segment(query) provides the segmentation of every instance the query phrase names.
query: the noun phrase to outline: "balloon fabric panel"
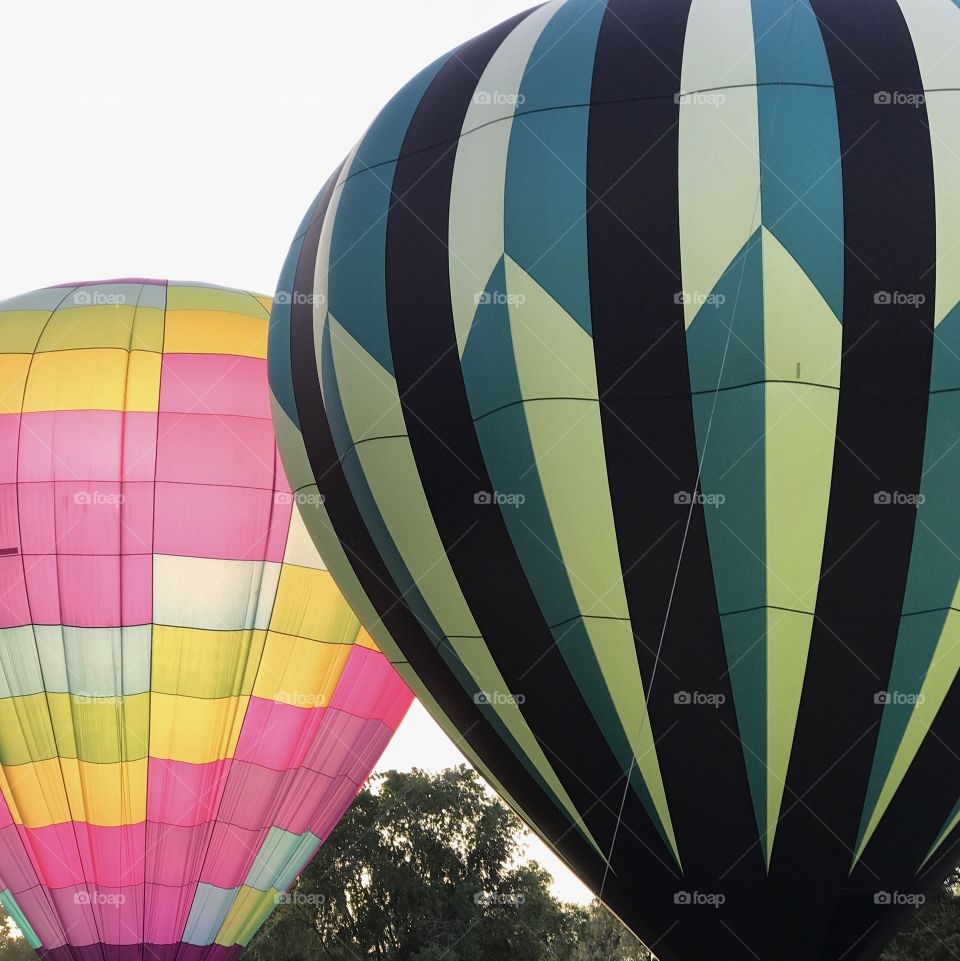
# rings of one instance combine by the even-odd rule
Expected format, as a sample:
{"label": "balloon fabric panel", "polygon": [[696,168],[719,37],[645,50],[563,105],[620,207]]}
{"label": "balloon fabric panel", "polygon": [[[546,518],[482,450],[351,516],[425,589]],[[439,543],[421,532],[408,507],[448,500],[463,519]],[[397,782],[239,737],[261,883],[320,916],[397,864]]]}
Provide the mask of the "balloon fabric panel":
{"label": "balloon fabric panel", "polygon": [[331,830],[359,790],[409,705],[411,696],[345,602],[309,540],[277,456],[270,415],[265,356],[270,299],[204,285],[133,279],[44,289],[0,304],[0,363],[7,372],[0,424],[0,901],[43,957],[66,961],[236,957]]}

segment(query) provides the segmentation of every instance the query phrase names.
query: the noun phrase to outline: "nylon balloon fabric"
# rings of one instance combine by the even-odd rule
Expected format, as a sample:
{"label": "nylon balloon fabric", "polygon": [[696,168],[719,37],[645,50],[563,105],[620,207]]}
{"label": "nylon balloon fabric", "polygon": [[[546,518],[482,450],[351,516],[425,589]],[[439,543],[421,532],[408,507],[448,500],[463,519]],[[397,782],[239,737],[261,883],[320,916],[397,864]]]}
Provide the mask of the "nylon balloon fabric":
{"label": "nylon balloon fabric", "polygon": [[323,189],[301,225],[280,280],[271,326],[270,371],[279,444],[295,490],[325,495],[305,521],[348,599],[417,694],[504,796],[660,957],[810,961],[869,958],[960,858],[960,645],[957,641],[960,573],[960,57],[960,8],[949,0],[556,0],[519,15],[436,61],[395,96]]}
{"label": "nylon balloon fabric", "polygon": [[271,422],[265,357],[270,298],[201,284],[128,279],[43,289],[0,303],[0,800],[0,902],[43,958],[55,961],[219,961],[236,958],[351,803],[410,704],[411,695],[345,602],[308,537],[278,458]]}

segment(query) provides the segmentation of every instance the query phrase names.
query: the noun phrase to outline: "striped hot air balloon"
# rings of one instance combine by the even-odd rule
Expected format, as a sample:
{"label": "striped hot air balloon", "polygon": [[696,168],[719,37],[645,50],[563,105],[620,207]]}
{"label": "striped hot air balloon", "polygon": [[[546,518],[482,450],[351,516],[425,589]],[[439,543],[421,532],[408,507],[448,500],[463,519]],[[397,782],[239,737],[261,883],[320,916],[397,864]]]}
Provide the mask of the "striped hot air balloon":
{"label": "striped hot air balloon", "polygon": [[349,600],[419,695],[490,779],[622,919],[667,959],[822,961],[868,957],[960,857],[960,306],[960,8],[950,0],[554,0],[516,17],[436,61],[392,99],[317,198],[291,247],[273,316],[270,366],[280,448],[297,490],[325,494],[306,522]]}
{"label": "striped hot air balloon", "polygon": [[236,958],[356,795],[410,703],[411,696],[343,599],[307,536],[278,459],[269,410],[265,359],[270,298],[209,286],[146,279],[46,288],[0,304],[0,903],[42,955],[52,961],[192,961]]}

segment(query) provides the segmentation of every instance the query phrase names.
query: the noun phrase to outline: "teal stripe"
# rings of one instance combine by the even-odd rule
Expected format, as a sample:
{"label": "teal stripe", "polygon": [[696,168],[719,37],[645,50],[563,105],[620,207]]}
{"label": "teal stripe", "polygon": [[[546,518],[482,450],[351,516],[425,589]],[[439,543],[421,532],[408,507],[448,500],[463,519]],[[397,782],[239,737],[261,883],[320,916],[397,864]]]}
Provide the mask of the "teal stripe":
{"label": "teal stripe", "polygon": [[333,229],[328,277],[330,311],[357,342],[390,374],[394,373],[387,320],[385,266],[388,216],[396,162],[355,174],[344,184]]}
{"label": "teal stripe", "polygon": [[[759,232],[754,235],[720,279],[688,331],[687,344],[691,383],[696,394],[693,401],[702,493],[712,499],[704,506],[718,606],[722,614],[764,608],[767,602],[766,567],[766,539],[765,391],[764,346],[762,245]],[[746,764],[758,825],[766,821],[766,610],[722,618],[724,642]],[[752,384],[717,393],[718,383],[725,387]],[[693,478],[682,479],[692,489]]]}
{"label": "teal stripe", "polygon": [[0,301],[0,312],[35,310],[49,312],[54,311],[69,294],[71,287],[49,287],[11,297]]}
{"label": "teal stripe", "polygon": [[299,431],[300,425],[294,391],[291,360],[291,319],[292,305],[288,299],[292,295],[297,267],[303,245],[303,237],[298,237],[290,248],[280,275],[270,313],[267,356],[269,381],[272,393],[281,407]]}
{"label": "teal stripe", "polygon": [[687,344],[691,388],[694,393],[709,394],[708,401],[712,406],[712,395],[717,389],[760,383],[766,378],[764,354],[762,248],[760,231],[756,231],[738,253],[705,300],[688,331]]}
{"label": "teal stripe", "polygon": [[230,889],[222,889],[201,881],[197,886],[191,909],[182,939],[186,943],[197,945],[208,945],[213,943],[239,891],[239,887]]}
{"label": "teal stripe", "polygon": [[452,51],[444,55],[425,68],[405,85],[387,104],[364,135],[349,174],[353,175],[362,169],[387,162],[394,161],[399,157],[408,128],[421,99],[436,76],[452,55]]}
{"label": "teal stripe", "polygon": [[[757,68],[763,224],[776,236],[810,278],[838,318],[842,318],[844,275],[844,235],[842,175],[835,95],[821,31],[808,0],[767,0],[752,4]],[[820,85],[822,89],[795,84]]]}
{"label": "teal stripe", "polygon": [[150,687],[151,629],[148,625],[119,628],[85,628],[38,625],[0,630],[0,698],[32,695],[44,692],[69,693],[91,697],[111,697],[147,693]]}
{"label": "teal stripe", "polygon": [[301,835],[297,835],[272,826],[262,844],[244,882],[248,886],[265,892],[271,889],[286,890],[296,877],[296,873],[320,846],[321,840],[310,832]]}
{"label": "teal stripe", "polygon": [[[28,626],[0,629],[0,698],[6,698],[38,694],[45,690],[44,680],[41,667],[33,628]],[[65,689],[65,673],[61,670],[61,690]],[[57,679],[51,679],[53,684]]]}
{"label": "teal stripe", "polygon": [[301,870],[316,854],[323,842],[320,838],[310,832],[306,832],[302,836],[298,845],[295,850],[291,852],[287,863],[283,865],[278,875],[274,880],[272,886],[278,890],[285,891],[291,886]]}
{"label": "teal stripe", "polygon": [[586,172],[589,108],[585,106],[550,111],[557,104],[586,105],[590,100],[596,42],[607,3],[594,0],[568,0],[548,23],[535,46],[520,88],[520,99],[512,129],[508,155],[505,198],[505,251],[522,267],[589,333],[591,326],[586,217]]}

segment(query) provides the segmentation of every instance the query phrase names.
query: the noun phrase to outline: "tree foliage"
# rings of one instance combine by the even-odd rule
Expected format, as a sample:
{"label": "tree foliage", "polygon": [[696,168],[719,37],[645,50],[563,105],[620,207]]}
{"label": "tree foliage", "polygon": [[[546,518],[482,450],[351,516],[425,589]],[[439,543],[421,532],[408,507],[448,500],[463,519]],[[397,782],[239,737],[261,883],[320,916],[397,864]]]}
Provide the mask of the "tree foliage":
{"label": "tree foliage", "polygon": [[576,955],[576,961],[600,961],[605,958],[611,961],[657,961],[650,952],[601,902],[594,900],[587,910],[586,922],[582,925]]}
{"label": "tree foliage", "polygon": [[960,956],[960,869],[956,869],[942,886],[918,909],[910,922],[880,955],[879,961],[956,961]]}
{"label": "tree foliage", "polygon": [[270,920],[249,950],[250,961],[354,961],[358,956],[398,961],[585,961],[580,939],[590,922],[590,912],[558,902],[550,893],[551,877],[536,864],[518,864],[524,830],[516,816],[488,792],[473,772],[461,767],[438,774],[388,772],[363,791],[283,904]]}
{"label": "tree foliage", "polygon": [[37,961],[37,956],[13,924],[10,918],[0,908],[0,961]]}

